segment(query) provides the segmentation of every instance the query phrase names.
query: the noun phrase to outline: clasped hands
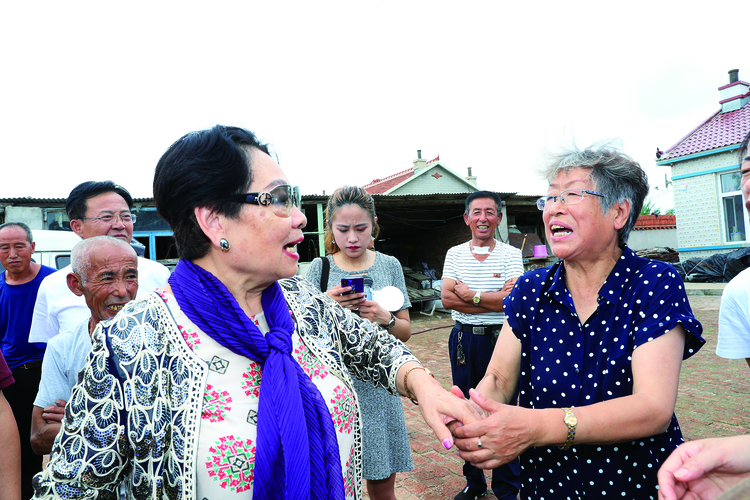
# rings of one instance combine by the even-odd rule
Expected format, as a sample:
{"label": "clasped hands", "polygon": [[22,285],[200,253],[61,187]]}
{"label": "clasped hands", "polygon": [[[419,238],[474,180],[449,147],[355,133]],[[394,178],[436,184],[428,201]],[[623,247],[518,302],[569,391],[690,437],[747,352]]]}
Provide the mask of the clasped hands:
{"label": "clasped hands", "polygon": [[463,459],[482,469],[493,469],[513,460],[529,447],[535,445],[526,414],[527,410],[514,405],[501,404],[474,390],[470,390],[470,399],[466,399],[459,387],[453,386],[450,393],[462,400],[474,418],[463,421],[454,420],[446,424],[454,438],[454,443],[458,449],[458,455]]}

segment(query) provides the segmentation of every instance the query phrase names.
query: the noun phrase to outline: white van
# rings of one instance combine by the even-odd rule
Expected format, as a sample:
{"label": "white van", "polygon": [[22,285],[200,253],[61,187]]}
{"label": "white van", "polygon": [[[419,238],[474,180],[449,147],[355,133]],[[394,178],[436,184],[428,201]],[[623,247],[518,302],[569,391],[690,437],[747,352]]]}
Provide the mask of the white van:
{"label": "white van", "polygon": [[73,247],[82,240],[78,235],[71,231],[45,230],[32,230],[32,234],[35,245],[35,251],[32,257],[34,261],[56,269],[61,269],[69,265],[71,260],[70,256]]}
{"label": "white van", "polygon": [[[70,264],[70,258],[72,247],[82,239],[71,231],[41,230],[32,230],[32,236],[35,243],[35,251],[32,255],[32,261],[57,269],[61,269]],[[5,272],[4,268],[0,264],[0,272]]]}

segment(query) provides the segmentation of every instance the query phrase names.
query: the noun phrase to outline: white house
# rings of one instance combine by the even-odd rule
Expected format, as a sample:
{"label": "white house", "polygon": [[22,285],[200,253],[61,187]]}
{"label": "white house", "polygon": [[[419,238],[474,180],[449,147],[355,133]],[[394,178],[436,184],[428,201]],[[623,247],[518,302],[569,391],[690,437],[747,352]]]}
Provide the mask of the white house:
{"label": "white house", "polygon": [[738,79],[738,70],[730,70],[729,83],[718,88],[720,109],[666,151],[662,152],[657,149],[656,164],[671,167],[671,178],[674,189],[678,250],[682,261],[694,257],[704,257],[750,245],[748,233],[750,222],[744,209],[740,186],[740,162],[737,154],[739,145],[750,129],[750,84]]}

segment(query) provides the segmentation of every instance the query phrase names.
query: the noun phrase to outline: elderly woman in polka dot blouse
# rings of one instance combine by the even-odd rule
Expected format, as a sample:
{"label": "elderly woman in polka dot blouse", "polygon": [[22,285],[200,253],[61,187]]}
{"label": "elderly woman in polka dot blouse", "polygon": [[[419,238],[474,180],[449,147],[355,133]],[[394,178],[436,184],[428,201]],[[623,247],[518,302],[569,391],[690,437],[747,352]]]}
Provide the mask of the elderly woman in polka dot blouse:
{"label": "elderly woman in polka dot blouse", "polygon": [[[587,497],[640,499],[657,498],[657,472],[661,464],[683,440],[674,412],[681,362],[702,348],[702,327],[692,314],[681,279],[669,264],[640,258],[625,245],[649,189],[646,174],[634,160],[607,144],[581,150],[575,149],[556,154],[541,174],[549,183],[548,194],[538,201],[552,253],[562,260],[550,267],[531,271],[521,277],[504,303],[506,318],[484,380],[469,394],[475,406],[486,418],[454,429],[461,457],[487,470],[521,456],[521,499],[555,499]],[[519,406],[511,399],[519,388]]]}

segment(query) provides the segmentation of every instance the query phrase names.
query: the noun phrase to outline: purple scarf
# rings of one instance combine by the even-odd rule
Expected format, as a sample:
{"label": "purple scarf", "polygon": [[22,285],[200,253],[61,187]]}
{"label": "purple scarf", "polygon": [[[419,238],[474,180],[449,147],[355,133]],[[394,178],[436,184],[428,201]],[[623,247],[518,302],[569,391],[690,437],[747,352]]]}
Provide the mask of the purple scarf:
{"label": "purple scarf", "polygon": [[252,495],[260,500],[273,499],[330,499],[343,500],[345,496],[337,438],[330,413],[319,391],[292,355],[292,336],[295,326],[290,316],[288,307],[279,284],[275,282],[262,293],[261,302],[270,330],[265,336],[239,306],[233,295],[213,274],[188,261],[180,260],[168,282],[180,307],[190,320],[213,339],[236,354],[255,360],[263,366],[258,413],[254,490]]}

